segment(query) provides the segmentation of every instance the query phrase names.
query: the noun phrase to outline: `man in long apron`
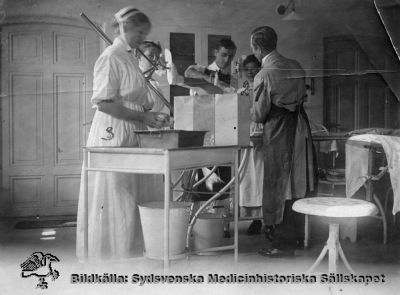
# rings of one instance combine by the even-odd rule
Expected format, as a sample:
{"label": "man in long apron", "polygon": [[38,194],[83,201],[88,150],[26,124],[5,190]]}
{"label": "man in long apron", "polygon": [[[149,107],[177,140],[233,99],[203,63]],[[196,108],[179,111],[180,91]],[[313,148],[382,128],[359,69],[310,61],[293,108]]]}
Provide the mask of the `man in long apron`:
{"label": "man in long apron", "polygon": [[[277,34],[272,28],[266,26],[255,29],[252,33],[250,43],[253,53],[262,63],[262,69],[256,76],[254,82],[254,95],[252,113],[252,121],[264,124],[263,139],[264,165],[263,214],[266,236],[272,241],[271,246],[260,250],[261,255],[273,257],[288,255],[293,255],[297,241],[302,235],[302,217],[291,209],[293,203],[296,199],[305,197],[310,192],[315,190],[316,171],[310,131],[307,116],[302,106],[306,92],[304,71],[298,62],[280,55],[276,50],[277,40]],[[273,235],[275,227],[278,223],[280,225]]]}

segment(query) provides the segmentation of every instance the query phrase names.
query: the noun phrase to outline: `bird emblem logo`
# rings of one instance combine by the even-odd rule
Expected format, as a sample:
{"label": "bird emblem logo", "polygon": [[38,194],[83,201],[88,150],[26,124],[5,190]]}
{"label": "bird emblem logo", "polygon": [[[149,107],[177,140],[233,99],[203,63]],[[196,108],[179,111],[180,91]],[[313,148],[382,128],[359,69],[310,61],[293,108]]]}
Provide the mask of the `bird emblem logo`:
{"label": "bird emblem logo", "polygon": [[42,252],[34,252],[20,265],[22,270],[21,275],[24,279],[25,278],[33,276],[37,276],[39,281],[35,288],[46,289],[48,288],[48,284],[45,279],[49,276],[53,282],[59,277],[59,273],[52,265],[53,262],[59,262],[60,260],[55,256],[49,253],[45,254]]}

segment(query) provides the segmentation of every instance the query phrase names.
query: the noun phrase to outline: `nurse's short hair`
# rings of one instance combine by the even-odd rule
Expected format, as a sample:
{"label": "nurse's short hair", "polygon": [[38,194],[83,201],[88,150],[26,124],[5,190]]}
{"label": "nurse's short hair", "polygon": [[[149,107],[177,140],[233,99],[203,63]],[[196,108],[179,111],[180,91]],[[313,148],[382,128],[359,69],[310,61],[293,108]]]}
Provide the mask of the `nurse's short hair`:
{"label": "nurse's short hair", "polygon": [[243,63],[243,67],[244,66],[250,63],[253,63],[256,64],[259,68],[261,65],[260,61],[256,58],[256,56],[252,54],[253,55],[249,55],[244,59]]}
{"label": "nurse's short hair", "polygon": [[275,50],[277,46],[277,39],[278,41],[277,35],[274,29],[268,26],[257,27],[252,33],[251,36],[251,41],[253,46],[256,46],[255,45],[268,52]]}
{"label": "nurse's short hair", "polygon": [[143,53],[146,49],[151,48],[155,48],[159,50],[161,54],[162,48],[160,42],[158,42],[150,40],[145,40],[144,42],[140,44],[139,49],[143,51]]}

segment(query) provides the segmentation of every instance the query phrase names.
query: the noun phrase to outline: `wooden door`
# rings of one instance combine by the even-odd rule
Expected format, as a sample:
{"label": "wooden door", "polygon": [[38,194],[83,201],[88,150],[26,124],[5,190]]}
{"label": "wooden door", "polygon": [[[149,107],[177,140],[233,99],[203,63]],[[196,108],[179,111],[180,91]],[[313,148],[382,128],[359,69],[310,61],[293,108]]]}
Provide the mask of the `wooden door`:
{"label": "wooden door", "polygon": [[324,68],[328,74],[324,80],[325,87],[324,104],[324,125],[331,131],[340,132],[353,130],[358,128],[357,120],[358,88],[359,81],[356,72],[358,69],[357,59],[359,54],[357,44],[354,40],[346,40],[326,39],[324,44],[325,48],[324,63]]}
{"label": "wooden door", "polygon": [[92,31],[78,26],[34,23],[3,26],[2,32],[2,116],[2,175],[3,189],[2,202],[3,214],[14,216],[76,214],[82,159],[82,148],[85,144],[88,131],[93,113],[90,104],[93,64],[99,53],[99,40]]}
{"label": "wooden door", "polygon": [[392,56],[374,56],[375,64],[379,64],[379,69],[372,65],[367,55],[354,39],[345,37],[338,37],[336,38],[326,38],[324,44],[324,66],[327,74],[324,80],[324,124],[330,131],[339,132],[348,132],[356,129],[369,128],[400,128],[400,119],[398,115],[400,112],[400,104],[380,74],[378,70],[392,70],[393,62],[388,62]]}
{"label": "wooden door", "polygon": [[[324,39],[324,64],[326,75],[324,82],[324,124],[331,132],[347,132],[359,129],[368,128],[400,128],[400,104],[380,74],[379,70],[396,70],[397,63],[389,62],[391,56],[380,55],[374,56],[374,61],[378,68],[371,63],[367,55],[357,42],[351,37],[335,37]],[[340,155],[334,160],[337,167],[344,167],[345,161],[345,141],[339,141],[337,147]],[[332,165],[331,155],[328,155],[321,165],[326,167]],[[396,67],[392,69],[390,67]]]}

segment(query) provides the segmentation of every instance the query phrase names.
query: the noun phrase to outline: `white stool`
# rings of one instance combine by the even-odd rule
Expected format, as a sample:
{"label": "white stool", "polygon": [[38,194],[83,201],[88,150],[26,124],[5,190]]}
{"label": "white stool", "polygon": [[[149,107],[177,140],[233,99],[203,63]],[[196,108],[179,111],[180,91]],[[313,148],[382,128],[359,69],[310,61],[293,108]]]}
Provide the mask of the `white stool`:
{"label": "white stool", "polygon": [[378,211],[377,207],[372,203],[367,201],[347,198],[327,197],[317,197],[313,198],[306,198],[296,201],[293,205],[293,210],[303,214],[329,217],[329,236],[327,241],[318,258],[307,272],[312,272],[321,262],[328,251],[329,258],[329,273],[337,273],[337,267],[338,253],[351,274],[354,273],[345,256],[339,241],[339,229],[338,218],[349,217],[360,217],[376,215]]}

